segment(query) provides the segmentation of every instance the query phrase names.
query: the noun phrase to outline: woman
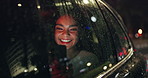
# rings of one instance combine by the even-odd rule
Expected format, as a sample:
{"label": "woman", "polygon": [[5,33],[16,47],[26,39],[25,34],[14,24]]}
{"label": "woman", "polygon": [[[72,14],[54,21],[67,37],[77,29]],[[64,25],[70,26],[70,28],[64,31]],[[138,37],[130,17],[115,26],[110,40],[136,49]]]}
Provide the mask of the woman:
{"label": "woman", "polygon": [[62,45],[66,46],[67,54],[67,58],[70,59],[70,62],[68,63],[72,64],[73,70],[73,76],[74,76],[81,73],[94,68],[98,65],[97,57],[92,53],[85,50],[81,50],[77,48],[79,47],[77,46],[80,41],[79,42],[80,38],[79,40],[79,34],[83,34],[78,32],[80,32],[80,26],[79,26],[77,21],[70,15],[62,15],[64,16],[60,16],[56,22],[55,28],[55,32],[54,37],[55,37],[55,41],[58,45]]}

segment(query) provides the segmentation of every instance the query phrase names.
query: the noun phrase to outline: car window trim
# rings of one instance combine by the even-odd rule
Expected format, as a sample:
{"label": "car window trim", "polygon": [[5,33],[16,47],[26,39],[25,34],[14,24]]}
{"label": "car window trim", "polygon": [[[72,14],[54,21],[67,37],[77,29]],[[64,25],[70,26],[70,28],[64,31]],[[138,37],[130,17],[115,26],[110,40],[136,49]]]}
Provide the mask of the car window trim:
{"label": "car window trim", "polygon": [[110,76],[108,75],[113,74],[111,73],[115,71],[120,67],[126,62],[133,56],[133,52],[134,52],[133,48],[131,48],[127,51],[129,51],[129,53],[124,59],[120,61],[112,67],[106,71],[101,73],[102,74],[100,74],[95,78],[100,78]]}

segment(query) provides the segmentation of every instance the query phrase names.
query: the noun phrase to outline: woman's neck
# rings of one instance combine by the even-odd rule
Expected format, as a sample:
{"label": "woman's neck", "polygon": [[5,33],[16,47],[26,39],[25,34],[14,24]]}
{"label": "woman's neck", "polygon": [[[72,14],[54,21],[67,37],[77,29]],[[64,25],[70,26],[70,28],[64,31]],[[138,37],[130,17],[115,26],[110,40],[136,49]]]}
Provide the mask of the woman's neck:
{"label": "woman's neck", "polygon": [[71,59],[75,57],[79,52],[76,48],[77,47],[73,47],[69,49],[67,49],[67,58]]}

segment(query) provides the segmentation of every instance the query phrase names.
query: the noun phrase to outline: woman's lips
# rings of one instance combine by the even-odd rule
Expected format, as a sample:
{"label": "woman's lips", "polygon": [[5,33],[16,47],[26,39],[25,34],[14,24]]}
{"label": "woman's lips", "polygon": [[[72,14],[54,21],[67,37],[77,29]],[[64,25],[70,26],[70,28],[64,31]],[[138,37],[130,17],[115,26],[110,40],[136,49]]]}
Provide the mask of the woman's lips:
{"label": "woman's lips", "polygon": [[71,42],[73,40],[65,39],[61,39],[59,40],[63,43],[67,43],[67,44]]}

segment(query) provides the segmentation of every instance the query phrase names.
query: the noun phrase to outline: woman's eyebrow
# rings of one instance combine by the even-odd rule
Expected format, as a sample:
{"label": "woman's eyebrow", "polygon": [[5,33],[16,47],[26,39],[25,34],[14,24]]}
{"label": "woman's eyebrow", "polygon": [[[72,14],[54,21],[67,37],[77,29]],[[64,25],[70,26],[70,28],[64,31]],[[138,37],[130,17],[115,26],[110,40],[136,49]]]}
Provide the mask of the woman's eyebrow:
{"label": "woman's eyebrow", "polygon": [[68,25],[71,27],[77,27],[79,25]]}
{"label": "woman's eyebrow", "polygon": [[57,24],[55,25],[64,26],[61,24]]}
{"label": "woman's eyebrow", "polygon": [[[77,27],[79,25],[69,25],[69,27]],[[65,25],[59,24],[55,24],[63,27]]]}

